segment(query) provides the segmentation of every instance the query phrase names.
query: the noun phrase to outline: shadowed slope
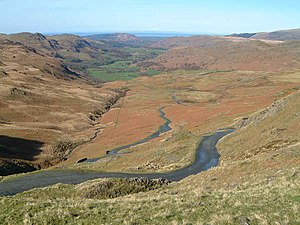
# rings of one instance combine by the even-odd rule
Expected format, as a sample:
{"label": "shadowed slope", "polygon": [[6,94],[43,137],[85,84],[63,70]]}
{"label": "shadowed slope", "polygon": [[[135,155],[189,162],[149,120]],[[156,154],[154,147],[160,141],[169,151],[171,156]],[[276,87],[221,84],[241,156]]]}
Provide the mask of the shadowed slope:
{"label": "shadowed slope", "polygon": [[33,160],[35,156],[36,156],[41,152],[41,148],[43,145],[43,143],[38,141],[22,139],[23,138],[10,137],[2,135],[0,135],[0,158],[5,157],[5,158],[14,159],[18,159]]}

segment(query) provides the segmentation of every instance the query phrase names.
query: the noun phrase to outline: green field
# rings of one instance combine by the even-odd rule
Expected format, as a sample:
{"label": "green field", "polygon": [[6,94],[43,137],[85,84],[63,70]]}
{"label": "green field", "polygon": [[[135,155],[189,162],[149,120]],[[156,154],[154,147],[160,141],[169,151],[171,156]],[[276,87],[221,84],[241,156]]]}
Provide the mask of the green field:
{"label": "green field", "polygon": [[136,78],[140,76],[151,76],[159,74],[160,72],[156,70],[148,70],[144,71],[139,67],[135,66],[131,66],[131,61],[117,61],[117,62],[96,68],[87,69],[88,74],[96,80],[108,82],[108,81],[125,80],[130,80]]}
{"label": "green field", "polygon": [[123,58],[120,54],[120,57],[111,57],[108,59],[106,59],[100,64],[96,62],[85,65],[85,70],[87,73],[93,80],[106,82],[118,80],[128,80],[136,78],[140,76],[151,76],[159,74],[160,72],[152,69],[146,70],[143,68],[134,65],[134,64],[145,60],[154,58],[160,54],[164,52],[164,50],[152,49],[145,48],[139,47],[124,47],[119,50],[124,54]]}
{"label": "green field", "polygon": [[132,56],[128,59],[134,62],[139,62],[148,59],[154,58],[160,54],[161,54],[166,51],[164,50],[155,49],[139,48],[133,48],[127,47],[122,50]]}

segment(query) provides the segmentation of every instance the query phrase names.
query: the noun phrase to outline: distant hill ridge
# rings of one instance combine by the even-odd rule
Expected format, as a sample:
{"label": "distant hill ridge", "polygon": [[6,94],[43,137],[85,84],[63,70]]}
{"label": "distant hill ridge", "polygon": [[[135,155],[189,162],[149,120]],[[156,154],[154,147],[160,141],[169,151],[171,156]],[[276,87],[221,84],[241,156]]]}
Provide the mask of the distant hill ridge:
{"label": "distant hill ridge", "polygon": [[235,33],[227,36],[231,37],[229,36],[233,37],[237,37],[248,38],[252,37],[258,33]]}
{"label": "distant hill ridge", "polygon": [[275,40],[283,41],[292,40],[300,40],[300,27],[299,29],[283,30],[276,31],[272,32],[251,33],[248,33],[232,34],[228,36],[236,37],[251,38],[256,39]]}
{"label": "distant hill ridge", "polygon": [[91,40],[100,41],[109,41],[114,42],[131,45],[144,45],[148,44],[149,41],[147,41],[132,34],[124,33],[114,33],[110,34],[96,34],[87,36],[83,36],[86,38]]}
{"label": "distant hill ridge", "polygon": [[300,45],[300,41],[288,41],[284,42],[275,40],[258,40],[253,38],[233,37],[211,36],[194,36],[190,37],[175,37],[162,40],[157,42],[152,45],[153,48],[158,48],[169,49],[166,53],[160,55],[155,59],[140,63],[141,66],[148,67],[159,70],[172,70],[183,69],[192,70],[196,69],[205,70],[230,70],[263,71],[280,71],[291,70],[300,68],[300,57],[299,53]]}
{"label": "distant hill ridge", "polygon": [[125,42],[132,41],[142,40],[136,36],[132,34],[124,33],[109,33],[107,34],[97,34],[86,36],[84,36],[90,39],[99,40],[106,40],[123,41]]}
{"label": "distant hill ridge", "polygon": [[[291,69],[299,69],[300,29],[294,29],[292,30],[285,30],[266,33],[251,33],[233,34],[229,36],[205,36],[175,37],[167,38],[157,41],[147,43],[147,48],[162,49],[170,50],[156,58],[137,63],[147,69],[151,68],[159,70],[188,69],[250,70],[256,70],[275,71]],[[99,34],[82,37],[75,35],[67,34],[48,36],[38,33],[33,34],[24,32],[10,35],[0,34],[0,40],[6,39],[17,42],[34,49],[37,53],[60,59],[68,66],[76,70],[83,70],[92,66],[95,67],[114,62],[116,60],[127,60],[131,53],[122,50],[123,47],[140,46],[145,46],[145,40],[134,35],[125,33]]]}

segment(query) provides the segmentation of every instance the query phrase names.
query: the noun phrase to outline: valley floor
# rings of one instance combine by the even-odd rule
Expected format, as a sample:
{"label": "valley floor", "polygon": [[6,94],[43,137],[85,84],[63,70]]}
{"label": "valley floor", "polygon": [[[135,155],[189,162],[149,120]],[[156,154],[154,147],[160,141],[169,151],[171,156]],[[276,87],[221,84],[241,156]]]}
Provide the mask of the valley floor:
{"label": "valley floor", "polygon": [[[98,120],[104,129],[95,140],[78,147],[73,151],[68,160],[57,165],[55,169],[92,169],[97,171],[158,172],[173,170],[187,165],[193,160],[195,149],[202,135],[223,127],[234,126],[239,130],[222,139],[218,146],[221,159],[219,166],[210,170],[149,191],[132,194],[123,184],[113,180],[103,184],[103,180],[90,181],[77,185],[67,185],[59,184],[45,188],[24,192],[11,197],[0,197],[1,208],[0,219],[5,225],[13,221],[18,224],[62,224],[66,223],[77,224],[95,223],[106,224],[219,224],[300,224],[299,212],[300,198],[299,179],[300,169],[299,126],[300,92],[299,94],[300,76],[298,72],[289,73],[239,72],[222,72],[178,71],[148,78],[140,78],[127,82],[125,86],[129,89],[126,96],[118,101],[115,107]],[[163,106],[166,116],[172,121],[171,126],[173,130],[149,142],[130,148],[128,154],[108,157],[95,163],[75,163],[80,159],[104,156],[107,150],[137,141],[156,131],[164,123],[157,110]],[[107,192],[107,184],[117,187],[115,183],[122,186],[110,197],[100,197],[90,193]],[[90,191],[88,195],[82,195],[83,187]],[[14,179],[19,174],[5,179]]]}
{"label": "valley floor", "polygon": [[[274,101],[294,92],[299,89],[300,80],[282,81],[285,77],[289,77],[289,74],[278,74],[259,72],[254,72],[179,71],[152,77],[143,77],[127,82],[125,87],[129,89],[126,96],[119,101],[115,107],[98,120],[104,128],[96,139],[89,143],[77,147],[70,156],[68,160],[58,165],[59,168],[72,168],[85,169],[94,169],[107,171],[144,172],[159,172],[177,169],[190,164],[194,157],[194,153],[199,141],[199,137],[207,133],[212,132],[220,128],[231,126],[236,120],[268,106]],[[82,158],[94,158],[106,156],[106,152],[117,147],[133,143],[142,139],[157,131],[164,122],[159,113],[159,108],[163,108],[167,118],[171,120],[172,131],[163,134],[158,138],[122,151],[130,153],[121,156],[106,157],[94,163],[88,163],[74,164]]]}

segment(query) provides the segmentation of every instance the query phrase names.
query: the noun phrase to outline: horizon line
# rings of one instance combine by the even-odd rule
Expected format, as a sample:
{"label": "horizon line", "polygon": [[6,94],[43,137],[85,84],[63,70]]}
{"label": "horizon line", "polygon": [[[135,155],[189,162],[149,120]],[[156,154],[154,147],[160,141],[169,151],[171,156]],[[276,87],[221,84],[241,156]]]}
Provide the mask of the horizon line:
{"label": "horizon line", "polygon": [[112,34],[121,33],[132,34],[138,36],[148,36],[146,35],[155,36],[177,36],[175,35],[184,36],[202,35],[215,36],[222,36],[234,34],[251,33],[257,33],[272,32],[290,30],[300,29],[300,27],[298,28],[284,28],[272,31],[268,31],[246,32],[230,32],[223,33],[211,32],[207,32],[185,31],[178,31],[156,30],[127,30],[129,31],[121,30],[99,31],[76,31],[50,32],[30,31],[8,32],[9,33],[1,32],[0,33],[0,34],[11,35],[11,34],[28,33],[40,33],[47,36],[56,35],[71,34],[81,36],[85,36],[101,34]]}

